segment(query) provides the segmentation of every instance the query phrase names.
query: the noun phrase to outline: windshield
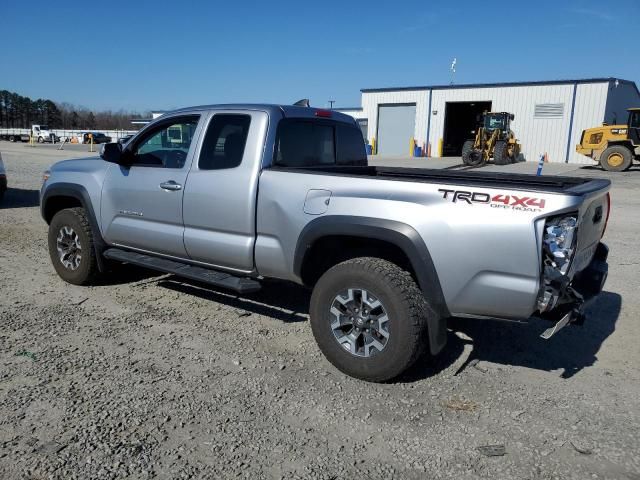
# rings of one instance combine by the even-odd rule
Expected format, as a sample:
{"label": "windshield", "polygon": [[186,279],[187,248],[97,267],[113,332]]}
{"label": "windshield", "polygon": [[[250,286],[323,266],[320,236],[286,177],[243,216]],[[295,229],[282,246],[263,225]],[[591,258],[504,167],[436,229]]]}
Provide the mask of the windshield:
{"label": "windshield", "polygon": [[506,119],[504,115],[498,114],[486,114],[484,121],[484,127],[489,130],[493,130],[497,129],[506,130]]}

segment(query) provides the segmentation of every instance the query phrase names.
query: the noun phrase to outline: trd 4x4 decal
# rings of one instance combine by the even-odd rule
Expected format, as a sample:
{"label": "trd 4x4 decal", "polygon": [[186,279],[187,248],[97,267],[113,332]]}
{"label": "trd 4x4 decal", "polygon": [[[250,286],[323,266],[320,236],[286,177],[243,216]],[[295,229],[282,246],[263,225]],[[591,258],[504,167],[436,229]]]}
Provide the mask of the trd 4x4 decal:
{"label": "trd 4x4 decal", "polygon": [[545,199],[534,197],[522,196],[510,194],[499,194],[492,196],[486,193],[447,189],[437,189],[443,194],[442,198],[450,201],[454,203],[463,202],[471,205],[475,203],[484,204],[488,204],[495,208],[505,208],[514,210],[535,211],[541,211],[545,206]]}

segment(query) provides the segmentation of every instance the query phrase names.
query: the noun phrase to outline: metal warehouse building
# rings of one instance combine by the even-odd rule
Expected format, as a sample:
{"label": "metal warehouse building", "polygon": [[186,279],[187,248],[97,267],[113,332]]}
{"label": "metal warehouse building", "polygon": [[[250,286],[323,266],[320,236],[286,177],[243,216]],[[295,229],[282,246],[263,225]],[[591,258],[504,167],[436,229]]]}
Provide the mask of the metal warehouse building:
{"label": "metal warehouse building", "polygon": [[412,139],[431,156],[459,156],[465,140],[472,138],[479,116],[485,111],[504,111],[516,115],[511,127],[522,145],[522,152],[526,160],[535,160],[543,153],[547,153],[550,162],[592,163],[589,159],[574,151],[583,130],[604,123],[627,123],[627,108],[640,106],[640,93],[634,82],[615,78],[595,78],[589,79],[527,82],[429,86],[398,88],[375,88],[362,90],[362,108],[335,109],[356,117],[369,143],[376,145],[377,155],[408,155]]}

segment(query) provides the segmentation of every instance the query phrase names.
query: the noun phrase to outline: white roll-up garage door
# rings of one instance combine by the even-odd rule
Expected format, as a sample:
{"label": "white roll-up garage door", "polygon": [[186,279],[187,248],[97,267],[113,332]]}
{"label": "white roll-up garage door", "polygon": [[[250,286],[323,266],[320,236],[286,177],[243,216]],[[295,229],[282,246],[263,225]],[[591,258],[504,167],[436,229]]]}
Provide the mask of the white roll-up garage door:
{"label": "white roll-up garage door", "polygon": [[387,104],[378,106],[378,120],[377,153],[381,155],[409,155],[409,149],[410,139],[414,137],[416,114],[416,104]]}

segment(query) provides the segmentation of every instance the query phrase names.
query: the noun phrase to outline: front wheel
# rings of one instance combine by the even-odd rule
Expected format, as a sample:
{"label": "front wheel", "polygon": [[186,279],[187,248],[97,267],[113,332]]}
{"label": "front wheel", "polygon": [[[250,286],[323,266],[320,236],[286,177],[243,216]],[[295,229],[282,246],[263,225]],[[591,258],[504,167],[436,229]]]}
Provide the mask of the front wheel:
{"label": "front wheel", "polygon": [[474,140],[469,140],[464,142],[462,149],[462,160],[465,165],[470,166],[477,166],[481,165],[484,161],[483,154],[481,151],[474,148],[475,144]]}
{"label": "front wheel", "polygon": [[49,252],[53,266],[60,277],[67,282],[76,285],[87,285],[92,283],[98,275],[98,269],[92,231],[86,212],[83,208],[72,208],[62,210],[55,214],[49,226],[48,239]]}
{"label": "front wheel", "polygon": [[44,138],[40,136],[39,138],[38,136],[37,142],[41,144],[44,143]]}
{"label": "front wheel", "polygon": [[413,364],[421,355],[428,344],[428,318],[436,314],[431,308],[410,274],[395,264],[379,258],[361,257],[342,262],[328,270],[319,280],[313,290],[310,307],[310,320],[313,333],[320,349],[326,357],[336,368],[353,377],[374,382],[386,381],[398,376]]}
{"label": "front wheel", "polygon": [[600,163],[603,168],[608,171],[613,171],[620,172],[628,169],[632,164],[632,153],[629,149],[622,145],[614,145],[609,147],[602,152],[600,159]]}
{"label": "front wheel", "polygon": [[500,140],[496,142],[494,148],[494,163],[497,165],[506,165],[511,163],[511,159],[508,154],[508,147],[505,141]]}

